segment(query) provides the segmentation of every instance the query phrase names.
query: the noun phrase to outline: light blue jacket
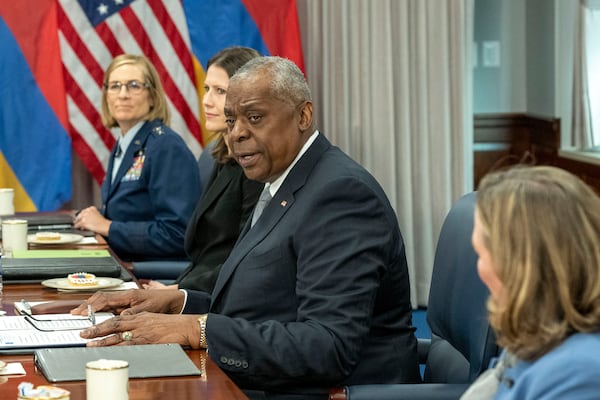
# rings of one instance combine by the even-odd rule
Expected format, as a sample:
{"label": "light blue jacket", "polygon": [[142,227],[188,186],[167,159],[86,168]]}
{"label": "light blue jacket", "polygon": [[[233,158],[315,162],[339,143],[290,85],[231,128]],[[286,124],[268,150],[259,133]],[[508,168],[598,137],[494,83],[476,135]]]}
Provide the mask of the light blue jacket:
{"label": "light blue jacket", "polygon": [[600,332],[589,334],[578,333],[570,337],[559,346],[535,361],[531,362],[519,361],[514,367],[505,369],[495,399],[536,400],[559,399],[575,399],[579,400],[592,399],[600,399]]}

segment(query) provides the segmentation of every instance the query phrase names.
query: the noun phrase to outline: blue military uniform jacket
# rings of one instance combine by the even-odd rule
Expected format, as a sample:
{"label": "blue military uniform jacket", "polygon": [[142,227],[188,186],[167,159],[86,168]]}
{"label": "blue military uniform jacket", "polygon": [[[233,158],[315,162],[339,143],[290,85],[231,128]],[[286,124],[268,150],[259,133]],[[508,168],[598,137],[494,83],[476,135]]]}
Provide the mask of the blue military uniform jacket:
{"label": "blue military uniform jacket", "polygon": [[105,180],[102,186],[102,203],[101,213],[112,222],[107,240],[111,248],[124,260],[181,259],[185,259],[184,242],[185,230],[201,192],[201,186],[196,159],[180,136],[159,120],[153,120],[145,123],[136,135],[124,154],[122,163],[112,183],[111,179],[116,146],[111,155]]}

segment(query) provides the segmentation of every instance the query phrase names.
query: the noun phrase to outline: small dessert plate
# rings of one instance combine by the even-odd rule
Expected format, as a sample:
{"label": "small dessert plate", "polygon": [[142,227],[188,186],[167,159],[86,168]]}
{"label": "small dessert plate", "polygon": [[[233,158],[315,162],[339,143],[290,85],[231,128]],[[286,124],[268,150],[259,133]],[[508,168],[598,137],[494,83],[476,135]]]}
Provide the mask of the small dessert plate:
{"label": "small dessert plate", "polygon": [[42,285],[47,287],[54,288],[62,290],[69,290],[80,291],[95,290],[115,287],[123,283],[123,280],[116,278],[100,277],[96,277],[98,283],[94,285],[73,285],[68,282],[68,278],[55,278],[46,280],[41,282]]}
{"label": "small dessert plate", "polygon": [[36,234],[28,234],[28,243],[44,245],[65,244],[78,242],[83,239],[83,236],[78,234],[65,233],[61,233],[59,239],[55,240],[41,240],[36,237]]}

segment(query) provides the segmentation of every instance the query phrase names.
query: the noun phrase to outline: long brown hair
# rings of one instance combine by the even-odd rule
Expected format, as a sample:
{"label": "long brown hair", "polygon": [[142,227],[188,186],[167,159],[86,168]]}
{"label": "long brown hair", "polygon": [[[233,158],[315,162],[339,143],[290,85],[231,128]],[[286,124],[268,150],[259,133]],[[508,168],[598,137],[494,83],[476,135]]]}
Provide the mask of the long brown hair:
{"label": "long brown hair", "polygon": [[[233,76],[238,69],[250,60],[261,55],[254,49],[246,47],[234,46],[221,50],[208,60],[206,70],[211,66],[217,66],[224,69],[227,73],[229,77]],[[225,130],[221,131],[213,132],[215,143],[212,153],[213,156],[218,163],[224,164],[230,161],[231,159],[228,154],[228,150],[224,138]]]}

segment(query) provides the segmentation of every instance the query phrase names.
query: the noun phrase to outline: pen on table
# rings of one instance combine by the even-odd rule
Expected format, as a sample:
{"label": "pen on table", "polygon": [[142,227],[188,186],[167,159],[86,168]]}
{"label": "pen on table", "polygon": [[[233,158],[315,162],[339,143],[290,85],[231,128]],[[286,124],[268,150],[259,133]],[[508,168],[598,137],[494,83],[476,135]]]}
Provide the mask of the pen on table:
{"label": "pen on table", "polygon": [[68,229],[72,228],[72,225],[70,224],[58,224],[54,225],[40,225],[34,228],[34,229],[41,230],[56,229],[54,230],[63,229]]}

